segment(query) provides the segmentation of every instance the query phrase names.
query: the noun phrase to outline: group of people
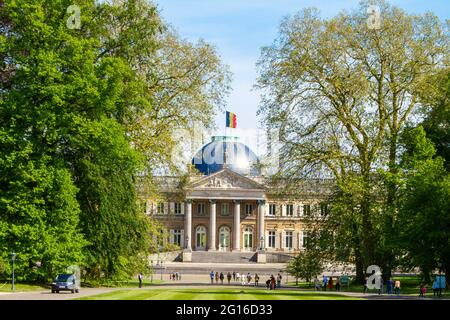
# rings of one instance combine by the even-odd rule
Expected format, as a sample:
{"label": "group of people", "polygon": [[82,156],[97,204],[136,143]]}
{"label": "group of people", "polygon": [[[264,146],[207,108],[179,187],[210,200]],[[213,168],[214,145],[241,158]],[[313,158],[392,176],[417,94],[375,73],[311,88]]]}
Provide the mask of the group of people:
{"label": "group of people", "polygon": [[[253,285],[257,288],[259,285],[260,277],[256,272],[254,276],[252,276],[249,271],[247,274],[243,273],[235,272],[236,271],[230,272],[230,271],[225,274],[224,272],[218,272],[210,271],[210,278],[211,284],[220,284],[224,284],[225,278],[230,285],[231,281],[240,283],[244,286],[245,285]],[[266,282],[266,287],[271,290],[277,288],[281,288],[281,281],[282,277],[279,273],[276,279],[272,274]]]}
{"label": "group of people", "polygon": [[320,281],[317,277],[315,278],[314,283],[315,290],[317,291],[321,290],[326,291],[328,287],[329,290],[333,290],[333,287],[336,291],[340,291],[341,283],[339,275],[334,281],[332,276],[328,277],[325,274],[323,277],[322,284]]}
{"label": "group of people", "polygon": [[241,283],[242,285],[251,284],[253,280],[254,281],[254,285],[257,286],[259,285],[259,277],[256,273],[254,277],[249,273],[245,274],[241,274],[238,272],[233,271],[232,273],[227,271],[226,275],[224,272],[216,272],[212,271],[211,270],[210,275],[211,284],[215,284],[214,283],[218,284],[220,279],[220,283],[223,284],[226,277],[228,284],[231,284],[231,281]]}
{"label": "group of people", "polygon": [[275,278],[272,274],[270,277],[266,282],[266,288],[270,290],[274,290],[277,288],[281,288],[281,283],[282,277],[280,273],[278,273],[276,280]]}
{"label": "group of people", "polygon": [[175,271],[169,274],[169,279],[172,280],[181,280],[181,273],[177,271]]}

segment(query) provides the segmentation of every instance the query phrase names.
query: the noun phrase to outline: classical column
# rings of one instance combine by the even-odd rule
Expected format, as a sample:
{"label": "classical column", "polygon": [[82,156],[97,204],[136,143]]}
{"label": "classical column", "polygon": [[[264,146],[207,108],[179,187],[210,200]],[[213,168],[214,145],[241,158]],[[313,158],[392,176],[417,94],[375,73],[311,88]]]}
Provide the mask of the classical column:
{"label": "classical column", "polygon": [[238,200],[234,200],[234,213],[233,234],[233,247],[232,251],[240,251],[240,201]]}
{"label": "classical column", "polygon": [[185,223],[185,248],[188,252],[192,250],[192,244],[191,246],[192,241],[191,236],[192,238],[192,200],[187,200],[186,202]]}
{"label": "classical column", "polygon": [[215,251],[216,249],[216,201],[214,200],[210,200],[210,215],[209,236],[209,242],[208,251]]}
{"label": "classical column", "polygon": [[265,246],[266,246],[264,237],[265,231],[265,216],[264,218],[265,212],[265,201],[263,200],[259,200],[258,203],[258,246],[257,244],[258,249],[260,249],[265,250]]}

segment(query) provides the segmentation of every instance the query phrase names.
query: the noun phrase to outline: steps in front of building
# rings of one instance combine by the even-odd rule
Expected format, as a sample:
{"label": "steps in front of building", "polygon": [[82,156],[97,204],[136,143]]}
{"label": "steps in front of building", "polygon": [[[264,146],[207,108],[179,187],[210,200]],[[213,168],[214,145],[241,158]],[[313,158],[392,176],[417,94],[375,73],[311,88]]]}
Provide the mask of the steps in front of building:
{"label": "steps in front of building", "polygon": [[192,262],[197,263],[256,263],[256,252],[222,252],[200,251],[192,251]]}

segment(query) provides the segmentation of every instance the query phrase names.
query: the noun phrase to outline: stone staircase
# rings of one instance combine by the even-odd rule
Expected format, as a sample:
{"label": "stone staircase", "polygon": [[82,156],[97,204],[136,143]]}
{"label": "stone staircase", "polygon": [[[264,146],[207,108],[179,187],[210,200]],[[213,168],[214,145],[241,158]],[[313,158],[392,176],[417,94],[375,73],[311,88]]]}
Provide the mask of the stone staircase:
{"label": "stone staircase", "polygon": [[196,251],[192,251],[192,262],[195,263],[256,263],[256,252],[218,252]]}

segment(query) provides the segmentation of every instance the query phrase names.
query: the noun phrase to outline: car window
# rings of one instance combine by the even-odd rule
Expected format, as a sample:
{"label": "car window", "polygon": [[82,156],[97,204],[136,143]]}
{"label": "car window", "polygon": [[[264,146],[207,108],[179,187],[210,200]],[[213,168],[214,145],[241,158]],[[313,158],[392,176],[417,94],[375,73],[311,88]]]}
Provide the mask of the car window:
{"label": "car window", "polygon": [[69,278],[71,278],[71,275],[65,274],[61,274],[63,275],[58,275],[56,279],[57,282],[62,282],[73,281]]}

